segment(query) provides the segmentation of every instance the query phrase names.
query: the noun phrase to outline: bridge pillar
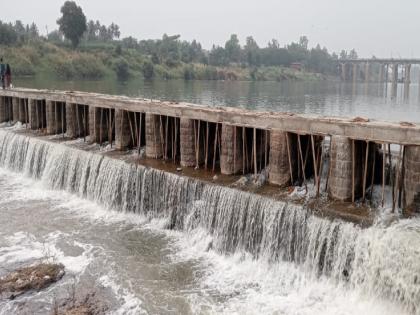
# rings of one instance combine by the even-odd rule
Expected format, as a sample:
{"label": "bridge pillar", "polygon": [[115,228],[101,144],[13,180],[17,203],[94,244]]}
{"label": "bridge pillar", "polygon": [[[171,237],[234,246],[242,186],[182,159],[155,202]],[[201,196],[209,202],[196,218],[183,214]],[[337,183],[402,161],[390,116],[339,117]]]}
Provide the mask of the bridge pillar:
{"label": "bridge pillar", "polygon": [[[107,113],[105,112],[107,109],[91,106],[89,106],[89,125],[90,143],[100,143],[108,140],[109,134],[109,127],[105,118],[109,116],[109,112]],[[119,124],[116,124],[116,128],[118,128]]]}
{"label": "bridge pillar", "polygon": [[404,98],[407,99],[409,98],[410,87],[411,79],[411,64],[406,64],[405,67],[404,87]]}
{"label": "bridge pillar", "polygon": [[356,83],[358,79],[358,65],[359,64],[355,63],[353,65],[353,83]]}
{"label": "bridge pillar", "polygon": [[397,95],[398,79],[398,71],[399,65],[395,63],[392,68],[392,96],[394,99]]}
{"label": "bridge pillar", "polygon": [[115,111],[115,137],[116,149],[119,150],[124,150],[128,149],[131,143],[131,138],[129,122],[128,118],[128,114],[126,111],[117,109]]}
{"label": "bridge pillar", "polygon": [[[221,173],[227,175],[232,175],[240,172],[242,169],[243,158],[241,145],[242,143],[242,132],[238,131],[238,127],[226,124],[222,124],[221,141],[221,152],[220,163]],[[235,140],[236,142],[236,149],[235,146]]]}
{"label": "bridge pillar", "polygon": [[[290,154],[295,151],[292,147],[291,139],[290,135],[286,132],[280,131],[270,131],[270,142],[269,165],[269,182],[276,185],[283,186],[290,184],[291,179],[290,174],[289,155],[288,151],[290,147]],[[291,155],[291,162],[294,163],[294,159]],[[289,143],[289,147],[288,149],[287,140]],[[292,169],[293,171],[293,164]]]}
{"label": "bridge pillar", "polygon": [[404,177],[405,199],[405,206],[410,209],[414,210],[416,212],[420,212],[420,146],[405,146],[405,156],[404,161],[405,171]]}
{"label": "bridge pillar", "polygon": [[384,83],[384,66],[385,65],[381,64],[379,66],[379,83],[382,84]]}
{"label": "bridge pillar", "polygon": [[366,62],[365,67],[365,81],[367,84],[370,80],[370,66],[369,62]]}
{"label": "bridge pillar", "polygon": [[146,157],[151,158],[162,158],[163,154],[162,144],[163,142],[161,138],[161,127],[163,128],[160,123],[160,115],[150,114],[146,113]]}
{"label": "bridge pillar", "polygon": [[341,66],[341,71],[342,81],[345,81],[343,82],[347,81],[347,65],[346,63],[342,63]]}
{"label": "bridge pillar", "polygon": [[194,120],[180,117],[180,148],[181,160],[180,162],[182,167],[194,167],[196,163],[195,149],[194,124]]}
{"label": "bridge pillar", "polygon": [[[331,136],[330,169],[328,190],[330,198],[340,201],[351,201],[353,193],[352,187],[353,165],[353,145],[351,139],[341,136]],[[354,141],[354,148],[355,164],[354,168],[355,172],[355,196],[359,196],[362,186],[362,165],[363,154],[361,145],[362,143],[358,141]]]}

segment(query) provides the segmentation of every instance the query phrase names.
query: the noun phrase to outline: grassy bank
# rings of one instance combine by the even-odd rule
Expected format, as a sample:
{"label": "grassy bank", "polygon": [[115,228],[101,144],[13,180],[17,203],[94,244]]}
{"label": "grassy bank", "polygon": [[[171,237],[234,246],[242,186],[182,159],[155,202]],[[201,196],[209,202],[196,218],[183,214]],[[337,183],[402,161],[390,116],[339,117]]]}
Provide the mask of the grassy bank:
{"label": "grassy bank", "polygon": [[291,69],[286,67],[256,67],[252,68],[239,66],[219,67],[200,64],[188,64],[181,62],[169,65],[165,64],[153,63],[150,57],[140,54],[136,49],[128,49],[112,44],[85,44],[75,50],[63,45],[57,45],[50,42],[40,41],[35,41],[30,43],[18,46],[0,46],[0,54],[4,57],[5,61],[11,65],[13,76],[30,76],[41,73],[47,74],[59,79],[101,79],[107,77],[113,77],[123,80],[133,77],[143,76],[147,79],[151,78],[197,80],[268,81],[292,81],[319,80],[326,79],[324,75]]}

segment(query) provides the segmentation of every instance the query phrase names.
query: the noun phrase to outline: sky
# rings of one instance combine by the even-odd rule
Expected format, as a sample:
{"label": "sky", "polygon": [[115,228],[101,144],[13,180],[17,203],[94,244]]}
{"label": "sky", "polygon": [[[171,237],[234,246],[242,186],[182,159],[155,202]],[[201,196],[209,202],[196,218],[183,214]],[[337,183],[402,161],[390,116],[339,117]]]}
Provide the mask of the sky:
{"label": "sky", "polygon": [[[237,34],[243,44],[247,36],[253,36],[260,46],[264,46],[274,37],[282,45],[298,40],[301,35],[309,37],[309,47],[319,45],[337,53],[343,49],[348,50],[355,48],[360,57],[387,57],[402,58],[420,57],[420,0],[254,0],[214,0],[210,1],[190,0],[76,0],[83,10],[88,19],[98,20],[107,25],[113,22],[119,25],[123,36],[131,36],[141,39],[158,39],[165,33],[171,35],[180,34],[182,39],[189,40],[197,39],[206,48],[211,48],[212,44],[223,45],[231,34]],[[65,0],[43,0],[39,1],[29,0],[0,0],[0,2],[7,3],[1,10],[0,20],[10,22],[19,19],[26,23],[35,22],[42,33],[56,29],[56,21],[60,14],[60,8]]]}

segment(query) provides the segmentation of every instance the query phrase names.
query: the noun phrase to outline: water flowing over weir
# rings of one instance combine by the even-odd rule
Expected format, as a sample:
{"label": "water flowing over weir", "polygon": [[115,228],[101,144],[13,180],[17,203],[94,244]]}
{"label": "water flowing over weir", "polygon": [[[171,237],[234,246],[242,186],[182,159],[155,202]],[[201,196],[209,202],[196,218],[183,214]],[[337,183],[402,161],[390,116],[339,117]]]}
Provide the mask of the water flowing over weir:
{"label": "water flowing over weir", "polygon": [[140,214],[146,217],[166,219],[169,229],[189,231],[199,228],[204,229],[211,235],[213,240],[209,247],[224,254],[247,252],[257,259],[265,259],[274,264],[283,260],[301,265],[311,275],[318,277],[328,277],[339,285],[360,289],[384,299],[390,299],[405,306],[409,311],[420,314],[420,246],[420,221],[416,219],[403,220],[387,227],[380,224],[364,229],[346,222],[321,218],[311,214],[302,206],[274,200],[269,198],[206,183],[198,180],[176,175],[73,148],[68,146],[0,130],[0,166],[41,181],[49,188],[67,191],[115,210]]}

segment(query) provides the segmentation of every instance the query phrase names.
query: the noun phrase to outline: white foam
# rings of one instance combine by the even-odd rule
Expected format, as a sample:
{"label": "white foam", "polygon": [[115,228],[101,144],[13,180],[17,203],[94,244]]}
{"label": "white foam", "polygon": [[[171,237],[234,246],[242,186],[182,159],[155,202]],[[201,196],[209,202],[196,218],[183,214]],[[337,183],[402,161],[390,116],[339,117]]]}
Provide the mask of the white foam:
{"label": "white foam", "polygon": [[88,244],[84,244],[74,241],[72,245],[83,249],[82,254],[75,256],[66,256],[62,250],[58,247],[57,242],[65,238],[69,238],[70,236],[58,231],[50,233],[41,240],[37,240],[35,236],[31,234],[23,232],[17,232],[11,236],[4,238],[7,245],[0,247],[0,264],[5,265],[9,265],[15,263],[33,262],[39,260],[61,263],[65,266],[66,271],[76,274],[81,274],[91,262],[93,259],[92,254],[93,250],[93,246]]}
{"label": "white foam", "polygon": [[285,262],[271,264],[263,258],[256,260],[249,255],[242,253],[237,253],[231,256],[221,255],[212,250],[207,250],[212,240],[205,231],[199,229],[186,235],[178,233],[178,240],[176,244],[179,249],[172,257],[176,261],[201,258],[201,262],[205,268],[205,273],[202,280],[202,291],[217,292],[223,302],[212,305],[213,312],[227,314],[254,314],[257,310],[259,314],[297,314],[301,315],[324,314],[370,314],[374,315],[397,314],[406,314],[404,310],[398,306],[383,299],[368,295],[364,292],[348,288],[344,285],[339,285],[326,277],[316,278],[305,271],[304,267]]}
{"label": "white foam", "polygon": [[118,314],[125,315],[129,315],[148,314],[141,306],[143,303],[141,299],[137,297],[128,289],[123,287],[116,282],[111,275],[104,275],[98,279],[98,280],[103,286],[110,289],[114,292],[115,296],[119,297],[121,305],[117,310],[113,311],[113,314],[120,315]]}

